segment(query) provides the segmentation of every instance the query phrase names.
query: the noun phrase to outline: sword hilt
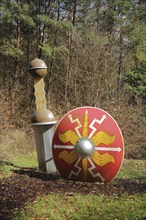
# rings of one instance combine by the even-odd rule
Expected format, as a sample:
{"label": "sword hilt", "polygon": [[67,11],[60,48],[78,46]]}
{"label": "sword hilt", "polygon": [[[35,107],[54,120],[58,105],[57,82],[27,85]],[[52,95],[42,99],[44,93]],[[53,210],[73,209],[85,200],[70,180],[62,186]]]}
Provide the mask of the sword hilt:
{"label": "sword hilt", "polygon": [[34,93],[35,97],[36,107],[37,110],[32,114],[32,119],[31,117],[32,123],[52,123],[56,121],[56,120],[53,114],[50,110],[47,109],[46,99],[45,96],[44,81],[43,77],[46,76],[47,72],[47,67],[43,60],[37,58],[33,60],[30,65],[29,71],[34,80]]}

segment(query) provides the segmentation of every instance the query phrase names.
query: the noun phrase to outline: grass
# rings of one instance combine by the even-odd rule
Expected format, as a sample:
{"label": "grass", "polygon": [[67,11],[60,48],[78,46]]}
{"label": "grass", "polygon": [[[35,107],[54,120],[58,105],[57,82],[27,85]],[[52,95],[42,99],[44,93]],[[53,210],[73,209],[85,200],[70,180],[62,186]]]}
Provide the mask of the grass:
{"label": "grass", "polygon": [[74,196],[70,196],[59,194],[52,194],[40,198],[38,197],[33,203],[27,204],[25,211],[20,212],[16,219],[35,219],[64,220],[68,219],[73,220],[108,220],[106,219],[129,220],[144,219],[146,216],[146,195],[136,195],[130,196],[124,195],[120,197],[114,196],[109,197],[102,195],[87,195],[75,194]]}
{"label": "grass", "polygon": [[[124,194],[121,196],[116,195],[110,196],[99,194],[86,195],[75,193],[70,195],[66,194],[58,193],[52,193],[41,197],[37,197],[34,202],[28,203],[27,202],[25,206],[14,219],[31,220],[31,219],[42,220],[48,219],[49,220],[108,220],[112,219],[117,220],[142,220],[146,219],[146,194],[140,194],[130,195]],[[145,182],[145,161],[141,160],[124,160],[123,166],[122,166],[121,170],[116,178],[129,179],[140,179]]]}
{"label": "grass", "polygon": [[1,155],[0,156],[0,178],[5,178],[13,174],[13,170],[16,169],[18,169],[20,167],[36,167],[38,166],[36,149],[35,148],[35,141],[33,136],[27,136],[24,131],[16,130],[15,129],[7,132],[8,133],[1,134],[0,139],[1,139],[0,146]]}
{"label": "grass", "polygon": [[35,151],[31,152],[27,155],[19,154],[18,156],[9,154],[9,155],[5,160],[1,160],[0,163],[0,179],[5,178],[13,174],[13,171],[23,167],[23,168],[28,167],[37,167],[38,165],[37,160],[37,156]]}
{"label": "grass", "polygon": [[139,179],[137,178],[145,179],[146,177],[146,161],[144,160],[142,160],[124,159],[122,166],[116,178],[122,178],[126,179],[131,178],[135,179],[133,178]]}
{"label": "grass", "polygon": [[[142,220],[146,219],[146,194],[142,194],[128,195],[124,194],[121,196],[115,195],[111,196],[107,196],[102,194],[95,194],[86,195],[75,193],[73,195],[69,195],[60,193],[50,193],[49,195],[45,195],[42,197],[36,197],[35,201],[31,202],[27,202],[23,208],[18,212],[16,214],[14,220],[41,220],[45,219],[52,220],[111,220],[109,219],[118,220]],[[37,159],[35,147],[34,137],[26,138],[24,134],[19,132],[15,131],[15,135],[10,135],[5,137],[5,141],[1,143],[0,147],[2,151],[1,158],[1,166],[0,170],[1,178],[6,178],[10,175],[12,175],[14,170],[23,167],[37,167]],[[117,179],[140,179],[144,182],[146,178],[145,173],[146,164],[144,160],[129,160],[125,159],[122,166],[120,171],[116,178]]]}

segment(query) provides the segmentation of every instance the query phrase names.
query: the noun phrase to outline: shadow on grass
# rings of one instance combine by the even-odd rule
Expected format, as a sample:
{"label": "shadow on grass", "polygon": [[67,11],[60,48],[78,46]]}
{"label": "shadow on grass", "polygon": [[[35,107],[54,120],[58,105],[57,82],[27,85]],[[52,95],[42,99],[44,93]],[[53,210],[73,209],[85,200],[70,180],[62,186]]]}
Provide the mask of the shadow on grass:
{"label": "shadow on grass", "polygon": [[16,168],[18,169],[13,170],[12,168],[11,170],[12,172],[18,174],[22,175],[26,175],[33,178],[44,180],[46,181],[51,180],[60,179],[61,177],[57,172],[52,174],[48,174],[40,171],[36,168],[22,167],[16,165],[10,162],[6,161],[0,161],[0,165],[1,167],[4,166],[8,166]]}
{"label": "shadow on grass", "polygon": [[7,161],[5,161],[1,160],[0,162],[0,166],[6,166],[4,165],[16,167],[19,167],[11,162]]}
{"label": "shadow on grass", "polygon": [[26,177],[26,175],[31,178],[39,179],[45,181],[49,181],[61,179],[61,177],[58,173],[50,174],[49,174],[39,171],[35,168],[22,168],[19,170],[14,170],[13,172],[20,175],[25,175]]}
{"label": "shadow on grass", "polygon": [[[48,192],[51,184],[52,188],[55,183],[54,182],[54,181],[60,179],[61,177],[58,173],[52,174],[47,174],[39,171],[35,168],[20,167],[10,162],[6,161],[0,161],[1,171],[1,172],[5,172],[5,167],[6,167],[10,168],[8,170],[13,172],[14,173],[10,176],[6,178],[2,179],[0,179],[0,190],[1,188],[0,195],[0,219],[13,219],[20,209],[23,208],[24,204],[30,201],[34,201],[37,196],[41,196]],[[43,182],[45,182],[48,184],[43,184]]]}
{"label": "shadow on grass", "polygon": [[39,171],[35,168],[24,168],[16,166],[14,164],[4,161],[3,160],[3,165],[7,165],[18,169],[13,169],[13,175],[7,178],[0,180],[1,196],[1,208],[0,219],[12,219],[16,216],[20,209],[24,207],[27,202],[33,202],[37,196],[43,197],[43,195],[53,193],[59,193],[67,195],[73,195],[77,193],[86,195],[89,194],[111,196],[116,196],[121,197],[123,194],[127,196],[138,194],[142,194],[146,193],[146,181],[143,179],[116,179],[111,183],[106,185],[102,185],[97,183],[77,182],[62,179],[60,175],[56,173],[57,174],[47,174]]}

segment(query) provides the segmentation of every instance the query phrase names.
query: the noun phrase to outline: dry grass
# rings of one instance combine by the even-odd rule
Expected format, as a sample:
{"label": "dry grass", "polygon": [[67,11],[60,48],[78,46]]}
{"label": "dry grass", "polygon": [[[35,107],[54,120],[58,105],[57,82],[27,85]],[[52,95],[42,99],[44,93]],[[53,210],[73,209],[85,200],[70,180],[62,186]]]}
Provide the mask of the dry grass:
{"label": "dry grass", "polygon": [[5,131],[1,133],[0,138],[0,144],[1,156],[0,154],[1,159],[7,160],[11,160],[17,156],[15,155],[23,155],[23,156],[31,154],[35,149],[35,140],[33,135],[33,131],[32,133],[26,133],[25,131],[18,129],[8,129],[10,130],[5,130]]}
{"label": "dry grass", "polygon": [[[0,157],[4,158],[8,157],[9,160],[12,150],[14,154],[20,153],[25,155],[35,149],[35,141],[33,131],[30,120],[33,109],[29,104],[25,110],[21,107],[20,109],[13,109],[10,97],[6,95],[6,92],[0,92],[0,102],[1,106],[0,119],[1,123],[0,126],[1,135],[0,133],[0,149],[1,153]],[[110,100],[108,100],[102,104],[99,103],[99,106],[96,106],[110,113],[117,122],[122,132],[124,138],[125,148],[125,158],[136,159],[146,159],[146,140],[145,117],[142,107],[141,108],[141,103],[134,107],[127,104],[128,102],[128,96],[126,99],[126,94],[123,94],[120,98],[120,100],[114,97]],[[60,105],[55,102],[50,102],[50,100],[47,100],[48,104],[48,108],[52,111],[57,119],[58,120],[67,112],[64,107]],[[21,105],[20,101],[20,97],[18,97],[17,102]],[[71,107],[71,105],[69,110],[78,106]],[[21,113],[23,109],[23,114]]]}

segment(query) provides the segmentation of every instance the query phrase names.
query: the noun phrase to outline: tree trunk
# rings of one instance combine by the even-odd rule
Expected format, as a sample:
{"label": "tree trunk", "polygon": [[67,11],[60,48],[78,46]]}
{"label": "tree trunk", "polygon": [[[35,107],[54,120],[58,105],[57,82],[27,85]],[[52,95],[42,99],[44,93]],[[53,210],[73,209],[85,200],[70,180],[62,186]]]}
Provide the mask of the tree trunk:
{"label": "tree trunk", "polygon": [[119,45],[119,51],[120,49],[119,54],[119,60],[118,75],[118,80],[117,91],[119,92],[121,88],[122,76],[122,60],[123,52],[122,45],[123,41],[122,30],[120,30],[120,34]]}

